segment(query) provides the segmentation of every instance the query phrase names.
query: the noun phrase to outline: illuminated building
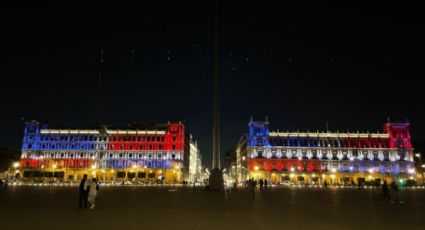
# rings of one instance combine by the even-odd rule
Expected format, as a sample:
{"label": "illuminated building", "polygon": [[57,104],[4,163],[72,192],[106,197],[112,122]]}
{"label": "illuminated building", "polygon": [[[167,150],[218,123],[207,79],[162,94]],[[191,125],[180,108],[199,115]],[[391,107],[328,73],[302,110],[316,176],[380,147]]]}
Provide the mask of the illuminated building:
{"label": "illuminated building", "polygon": [[[194,178],[194,173],[196,173],[198,148],[191,135],[185,132],[185,125],[181,123],[155,124],[150,125],[142,124],[134,124],[124,128],[114,128],[106,127],[95,129],[53,129],[44,124],[36,122],[26,122],[24,132],[20,165],[23,179],[43,180],[47,178],[55,178],[59,180],[79,180],[85,172],[90,176],[94,176],[104,181],[150,181],[163,180],[167,182],[176,182],[186,179]],[[191,150],[185,146],[191,146]],[[192,157],[196,158],[192,163]],[[195,170],[191,170],[194,166]]]}
{"label": "illuminated building", "polygon": [[[265,179],[273,183],[280,183],[286,180],[296,183],[321,184],[325,181],[329,184],[354,184],[379,183],[385,180],[389,181],[395,178],[412,179],[416,173],[414,168],[413,151],[410,139],[409,123],[384,123],[383,133],[368,133],[312,132],[289,132],[269,131],[269,121],[256,121],[250,120],[248,134],[239,142],[236,153],[236,157],[238,172],[238,180],[243,181],[248,178]],[[244,174],[242,169],[247,168],[248,172]]]}

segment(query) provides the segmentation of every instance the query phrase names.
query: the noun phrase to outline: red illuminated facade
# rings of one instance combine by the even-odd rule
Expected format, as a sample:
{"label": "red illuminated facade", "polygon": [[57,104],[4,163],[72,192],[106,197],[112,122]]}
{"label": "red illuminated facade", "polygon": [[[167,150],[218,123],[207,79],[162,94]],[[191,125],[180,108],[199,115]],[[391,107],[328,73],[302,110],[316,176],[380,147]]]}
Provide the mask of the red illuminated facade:
{"label": "red illuminated facade", "polygon": [[269,131],[269,121],[253,121],[249,122],[249,133],[241,143],[246,143],[237,147],[236,156],[238,180],[245,180],[250,177],[267,179],[275,183],[280,183],[285,180],[290,180],[299,183],[318,183],[325,181],[335,184],[365,183],[369,180],[389,180],[399,177],[410,179],[415,175],[413,156],[409,123],[384,123],[383,133],[358,133],[320,132],[277,132]]}
{"label": "red illuminated facade", "polygon": [[[66,180],[74,180],[81,177],[85,173],[91,173],[105,180],[140,180],[157,179],[169,181],[175,181],[190,177],[189,173],[194,171],[184,167],[194,167],[194,163],[190,164],[184,161],[201,158],[196,143],[186,131],[183,123],[154,124],[136,124],[123,128],[105,127],[98,129],[51,129],[46,125],[35,122],[27,122],[24,132],[21,159],[21,166],[24,178],[51,177]],[[191,146],[190,150],[184,146]]]}

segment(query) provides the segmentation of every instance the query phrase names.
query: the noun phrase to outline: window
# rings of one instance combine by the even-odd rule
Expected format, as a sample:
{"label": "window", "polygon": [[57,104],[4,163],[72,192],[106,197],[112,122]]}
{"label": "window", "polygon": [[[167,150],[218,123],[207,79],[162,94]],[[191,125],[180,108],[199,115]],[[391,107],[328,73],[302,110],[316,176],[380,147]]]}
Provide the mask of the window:
{"label": "window", "polygon": [[138,178],[146,178],[146,172],[138,172]]}
{"label": "window", "polygon": [[124,178],[125,176],[125,172],[117,172],[117,178]]}
{"label": "window", "polygon": [[133,156],[133,154],[129,154],[129,157],[132,158]]}
{"label": "window", "polygon": [[122,158],[123,156],[122,152],[121,154],[120,152],[119,157]]}
{"label": "window", "polygon": [[174,145],[172,145],[172,149],[175,150],[176,146]]}
{"label": "window", "polygon": [[127,175],[127,177],[131,179],[134,178],[135,178],[136,174],[135,172],[128,172]]}

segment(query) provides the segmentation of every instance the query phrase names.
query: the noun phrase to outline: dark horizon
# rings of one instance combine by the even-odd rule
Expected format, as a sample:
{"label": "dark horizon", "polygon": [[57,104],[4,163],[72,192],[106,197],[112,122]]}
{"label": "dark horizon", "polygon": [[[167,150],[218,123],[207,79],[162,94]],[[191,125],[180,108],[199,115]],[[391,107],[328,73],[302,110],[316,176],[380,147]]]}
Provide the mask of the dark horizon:
{"label": "dark horizon", "polygon": [[[23,117],[47,120],[50,126],[67,126],[80,127],[104,123],[121,126],[135,121],[150,122],[184,121],[198,143],[206,164],[210,166],[212,146],[212,24],[213,2],[175,2],[163,4],[149,2],[138,6],[103,5],[99,6],[74,6],[58,4],[29,6],[11,5],[5,7],[3,36],[0,74],[3,78],[0,90],[2,101],[0,147],[19,149],[23,130]],[[226,150],[236,143],[245,131],[251,115],[258,121],[268,115],[271,130],[326,130],[326,122],[333,131],[381,131],[388,117],[393,121],[410,121],[413,141],[425,140],[425,113],[421,106],[425,58],[423,1],[413,1],[405,3],[299,3],[295,2],[275,3],[220,3],[221,150],[222,160]],[[101,116],[97,115],[97,97],[101,93]],[[104,64],[99,65],[101,48],[104,50]],[[102,70],[102,87],[99,93],[98,78]]]}

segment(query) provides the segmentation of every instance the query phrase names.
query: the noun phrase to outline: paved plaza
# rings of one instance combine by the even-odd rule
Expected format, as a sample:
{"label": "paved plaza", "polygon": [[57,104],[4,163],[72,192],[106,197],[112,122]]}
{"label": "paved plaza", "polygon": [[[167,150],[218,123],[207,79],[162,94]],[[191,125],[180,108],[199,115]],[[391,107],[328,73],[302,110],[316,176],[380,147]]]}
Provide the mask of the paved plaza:
{"label": "paved plaza", "polygon": [[42,187],[10,186],[0,190],[0,229],[106,229],[197,229],[201,230],[216,229],[360,229],[424,229],[425,217],[425,190],[403,190],[401,195],[406,204],[381,203],[378,196],[373,194],[371,189],[358,190],[349,188],[324,190],[319,188],[269,188],[265,190],[257,190],[255,198],[251,198],[248,192],[244,188],[230,189],[225,192],[206,192],[203,188],[163,187],[101,187],[95,210],[77,210],[78,187]]}

